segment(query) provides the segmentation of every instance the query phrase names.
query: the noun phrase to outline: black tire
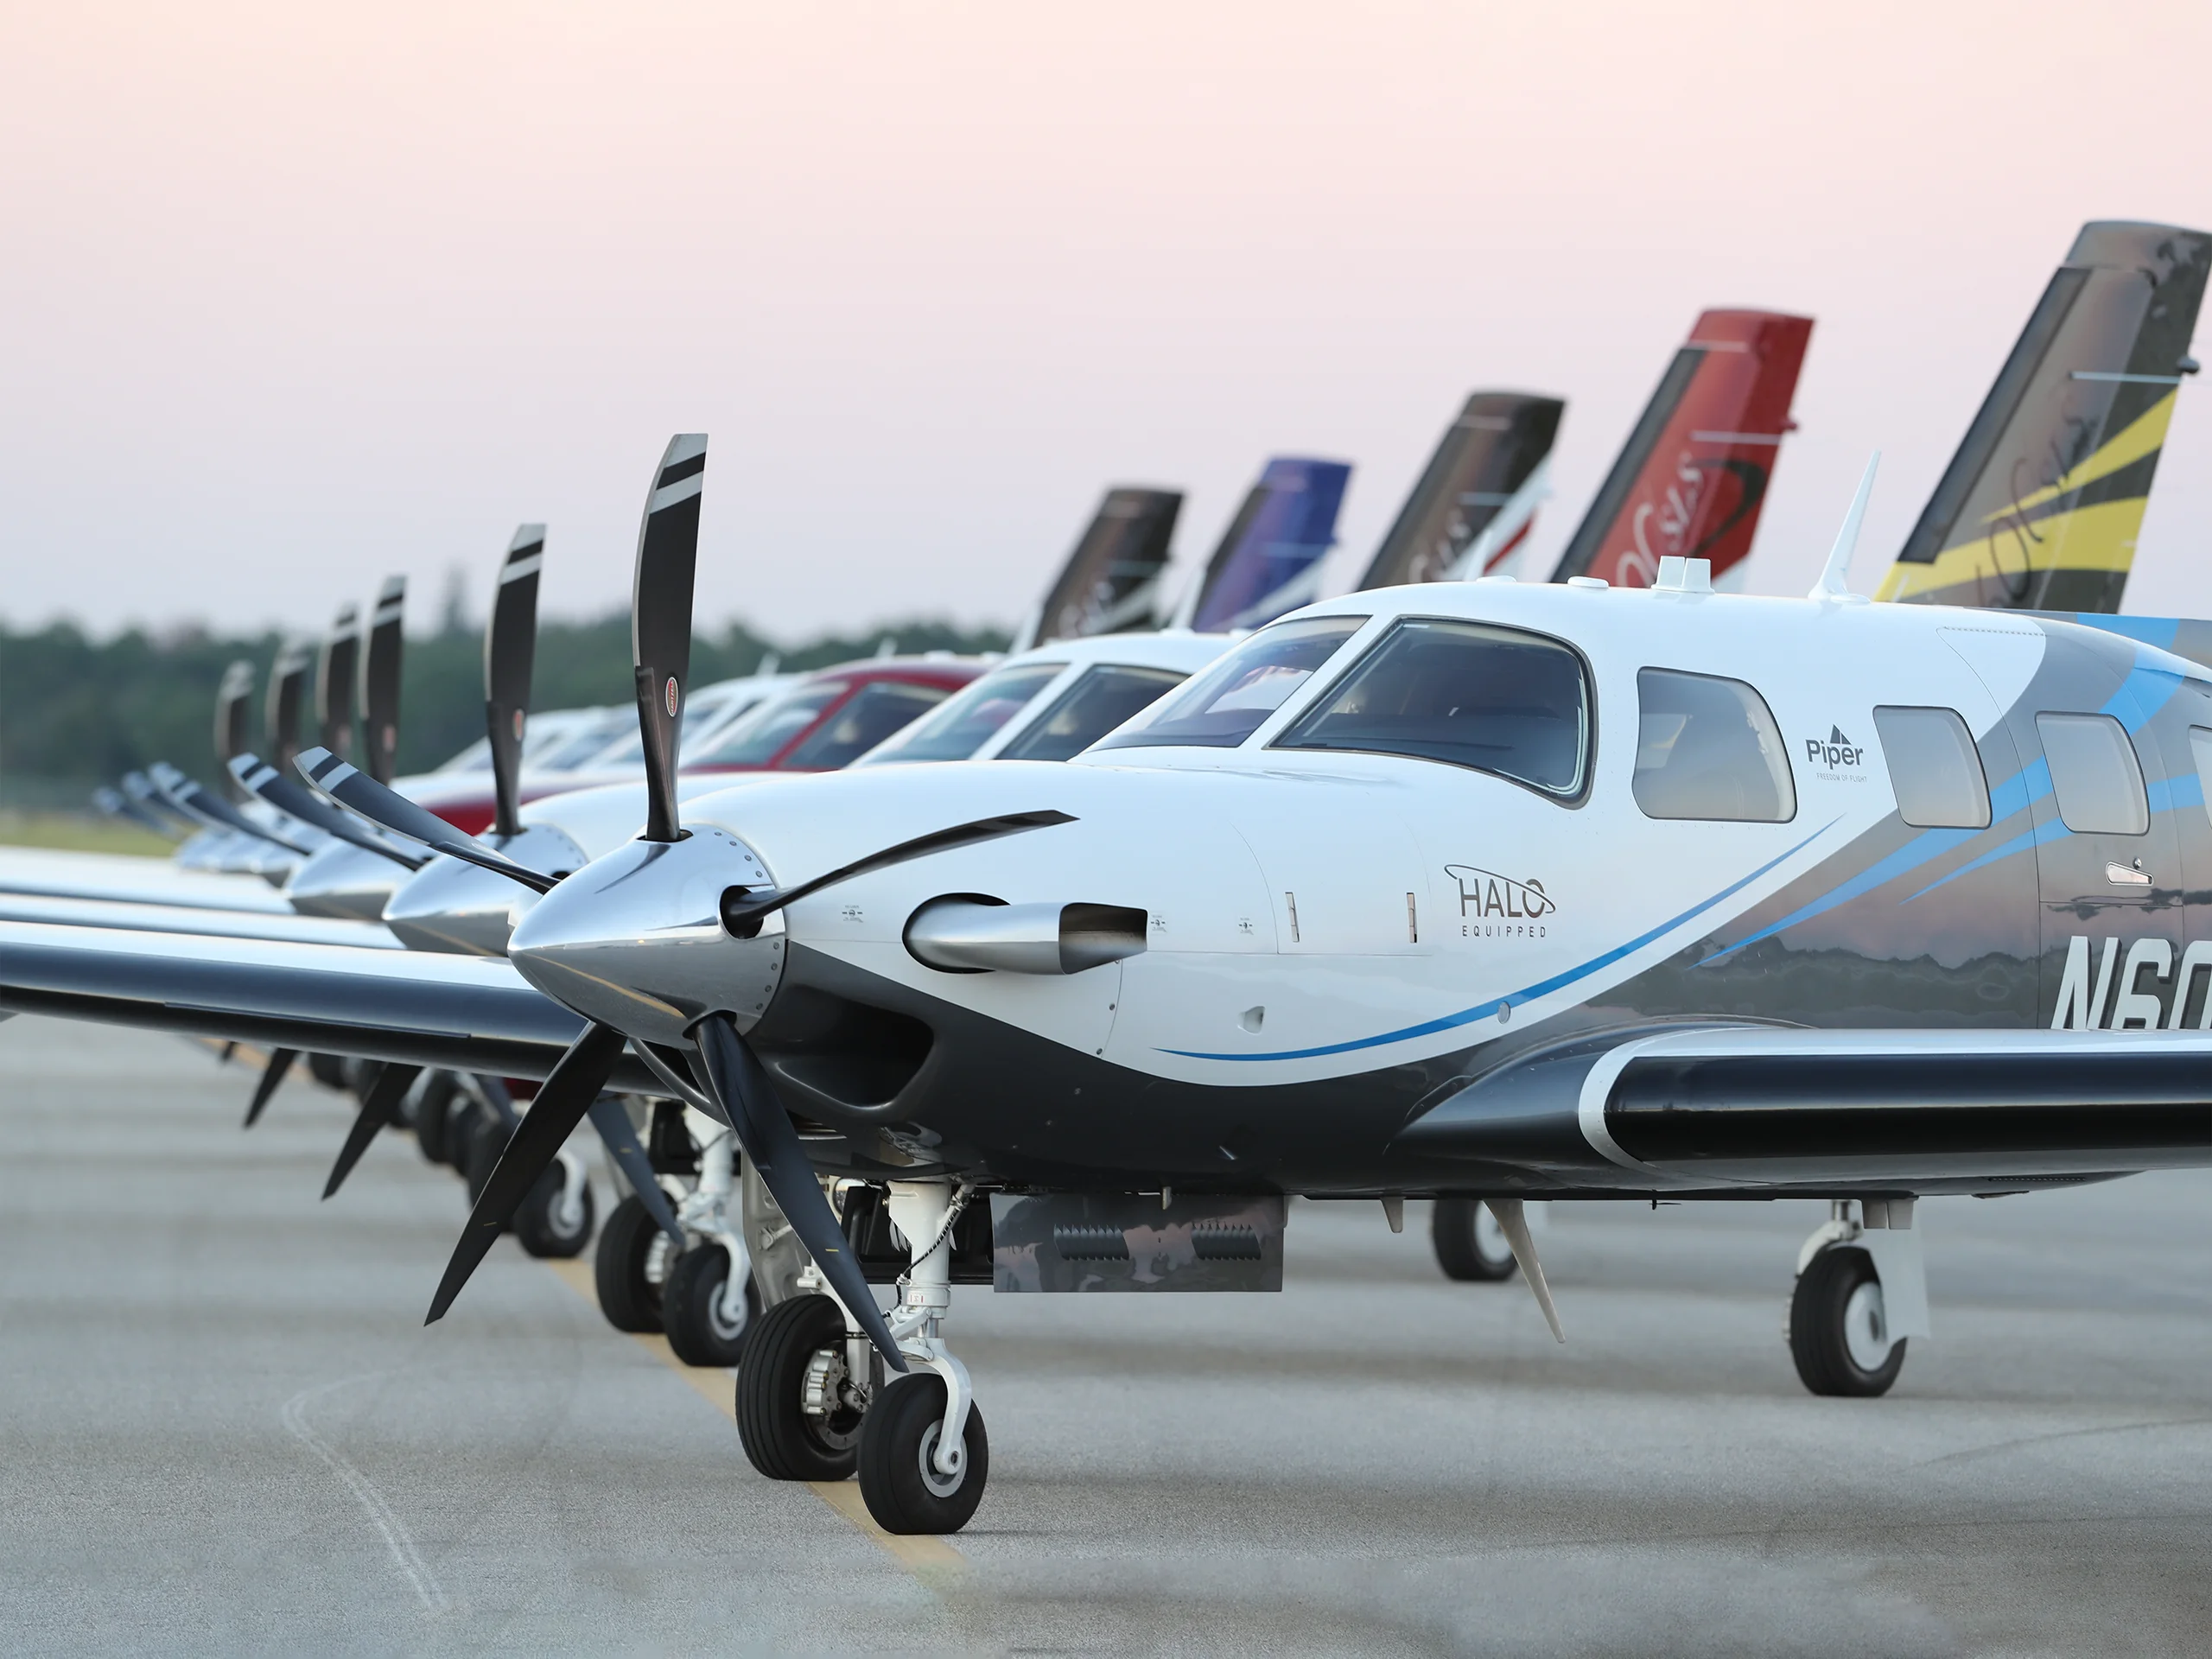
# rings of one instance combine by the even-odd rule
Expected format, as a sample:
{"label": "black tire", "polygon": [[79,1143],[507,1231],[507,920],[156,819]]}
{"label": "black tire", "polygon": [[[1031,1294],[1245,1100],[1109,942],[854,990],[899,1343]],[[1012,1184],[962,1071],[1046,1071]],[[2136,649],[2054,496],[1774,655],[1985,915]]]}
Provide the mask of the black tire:
{"label": "black tire", "polygon": [[688,1365],[723,1367],[741,1365],[747,1342],[760,1319],[761,1306],[759,1290],[747,1278],[741,1318],[734,1327],[724,1321],[720,1306],[729,1270],[729,1255],[722,1245],[707,1242],[685,1251],[670,1268],[662,1296],[663,1328],[677,1357]]}
{"label": "black tire", "polygon": [[1518,1265],[1480,1200],[1463,1198],[1438,1198],[1433,1204],[1431,1230],[1433,1245],[1438,1263],[1446,1277],[1457,1281],[1498,1282],[1512,1277]]}
{"label": "black tire", "polygon": [[484,1190],[510,1138],[508,1131],[490,1113],[479,1113],[471,1132],[461,1168],[472,1208]]}
{"label": "black tire", "polygon": [[485,1118],[481,1107],[465,1092],[457,1092],[446,1111],[439,1149],[440,1161],[465,1175],[468,1153],[473,1145],[478,1126]]}
{"label": "black tire", "polygon": [[1906,1354],[1906,1339],[1894,1339],[1878,1364],[1866,1363],[1885,1333],[1882,1325],[1879,1280],[1868,1251],[1851,1246],[1835,1246],[1821,1250],[1798,1279],[1790,1306],[1789,1345],[1798,1374],[1809,1391],[1822,1395],[1869,1397],[1885,1394],[1899,1375]]}
{"label": "black tire", "polygon": [[599,1306],[614,1328],[634,1334],[662,1331],[661,1284],[648,1277],[647,1266],[655,1241],[664,1236],[638,1197],[632,1193],[620,1201],[601,1229],[594,1255],[594,1279]]}
{"label": "black tire", "polygon": [[564,1185],[564,1171],[557,1162],[543,1173],[517,1209],[512,1228],[527,1254],[543,1259],[569,1259],[581,1255],[591,1240],[594,1215],[594,1201],[588,1181],[583,1187],[577,1221],[574,1225],[563,1225],[560,1212],[560,1199]]}
{"label": "black tire", "polygon": [[449,1074],[435,1071],[425,1086],[416,1108],[414,1128],[420,1151],[429,1162],[442,1164],[449,1160],[447,1141],[448,1126],[454,1118],[458,1085]]}
{"label": "black tire", "polygon": [[980,1410],[971,1403],[964,1427],[965,1462],[959,1474],[947,1484],[931,1464],[947,1401],[946,1383],[934,1372],[917,1371],[893,1378],[874,1401],[862,1423],[857,1466],[861,1492],[871,1515],[887,1533],[907,1535],[939,1535],[957,1532],[968,1523],[979,1504],[988,1477],[988,1440]]}
{"label": "black tire", "polygon": [[806,1414],[804,1399],[809,1369],[816,1356],[828,1351],[842,1363],[846,1336],[843,1313],[833,1299],[818,1294],[794,1297],[767,1310],[754,1323],[735,1384],[736,1420],[747,1458],[765,1478],[781,1480],[841,1480],[853,1474],[865,1416],[848,1408],[820,1418]]}

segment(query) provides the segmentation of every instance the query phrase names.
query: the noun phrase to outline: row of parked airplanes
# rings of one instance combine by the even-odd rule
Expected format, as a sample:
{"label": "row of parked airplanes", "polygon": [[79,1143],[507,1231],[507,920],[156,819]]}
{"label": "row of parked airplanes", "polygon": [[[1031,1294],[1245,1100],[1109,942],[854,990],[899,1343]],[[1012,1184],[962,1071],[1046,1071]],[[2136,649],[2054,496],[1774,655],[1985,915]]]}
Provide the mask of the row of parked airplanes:
{"label": "row of parked airplanes", "polygon": [[690,687],[691,595],[708,441],[672,439],[648,488],[632,593],[635,710],[528,715],[542,525],[516,533],[486,629],[486,738],[438,772],[396,780],[402,590],[272,672],[263,745],[249,749],[251,668],[225,678],[215,721],[222,790],[159,766],[104,801],[185,840],[172,866],[92,855],[0,855],[0,1008],[168,1031],[265,1055],[249,1125],[300,1057],[359,1101],[327,1195],[387,1127],[467,1173],[473,1208],[429,1315],[440,1318],[504,1230],[538,1255],[580,1253],[594,1231],[590,1163],[569,1139],[588,1116],[626,1192],[596,1233],[601,1305],[619,1328],[663,1328],[687,1360],[733,1365],[743,1448],[771,1478],[858,1478],[870,1513],[893,1532],[957,1531],[988,1476],[982,1412],[943,1330],[954,1282],[1025,1292],[1277,1289],[1287,1199],[1435,1200],[1435,1249],[1453,1277],[1523,1277],[1559,1333],[1525,1205],[1551,1198],[1825,1198],[1831,1215],[1801,1251],[1789,1336],[1799,1376],[1815,1393],[1882,1394],[1929,1322],[1916,1201],[2017,1193],[2211,1160],[2212,625],[2116,615],[2205,284],[2212,235],[2152,224],[2091,223],[2051,279],[1890,573],[1873,605],[1847,580],[1872,467],[1815,588],[1801,601],[1738,594],[1812,323],[1773,312],[1707,311],[1677,352],[1549,582],[1516,581],[1564,404],[1517,392],[1471,396],[1352,592],[1318,594],[1348,467],[1272,461],[1180,601],[1162,601],[1179,495],[1113,489],[1007,656],[897,658]]}

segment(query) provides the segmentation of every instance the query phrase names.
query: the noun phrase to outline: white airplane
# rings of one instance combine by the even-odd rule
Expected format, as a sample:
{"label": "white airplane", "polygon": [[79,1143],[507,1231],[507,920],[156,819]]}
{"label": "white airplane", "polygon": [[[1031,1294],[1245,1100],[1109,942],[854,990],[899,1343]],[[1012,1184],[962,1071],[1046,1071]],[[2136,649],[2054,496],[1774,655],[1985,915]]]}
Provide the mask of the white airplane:
{"label": "white airplane", "polygon": [[[813,1260],[804,1291],[762,1314],[739,1370],[738,1424],[755,1466],[785,1479],[857,1474],[872,1514],[894,1532],[956,1530],[982,1498],[989,1452],[969,1376],[943,1337],[950,1282],[986,1268],[1001,1290],[1255,1289],[1279,1284],[1285,1195],[1382,1200],[1452,1193],[1488,1202],[1554,1330],[1559,1322],[1521,1211],[1528,1198],[1827,1198],[1836,1216],[1808,1241],[1792,1306],[1792,1351],[1816,1391],[1879,1394],[1928,1322],[1916,1206],[1938,1194],[2015,1192],[2212,1160],[2212,949],[2211,671],[2124,635],[2052,618],[1864,603],[1843,582],[1862,490],[1820,585],[1803,601],[1715,594],[1701,560],[1664,563],[1651,589],[1486,582],[1379,589],[1318,604],[1262,629],[1072,763],[951,762],[769,779],[678,802],[672,755],[705,440],[679,436],[657,471],[640,539],[636,640],[650,774],[646,831],[556,882],[477,842],[445,847],[541,894],[497,960],[16,924],[0,925],[0,1007],[546,1080],[480,1198],[432,1309],[439,1315],[603,1089],[675,1096],[727,1123]],[[409,804],[327,753],[302,760],[334,797],[407,834]],[[897,1305],[881,1310],[867,1280],[903,1240]]]}

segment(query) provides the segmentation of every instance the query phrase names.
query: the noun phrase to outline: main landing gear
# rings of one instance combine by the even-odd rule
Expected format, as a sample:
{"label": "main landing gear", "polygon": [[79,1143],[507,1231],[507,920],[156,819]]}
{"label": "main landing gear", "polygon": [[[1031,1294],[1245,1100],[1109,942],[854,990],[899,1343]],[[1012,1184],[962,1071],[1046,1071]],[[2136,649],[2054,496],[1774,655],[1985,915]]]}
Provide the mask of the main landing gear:
{"label": "main landing gear", "polygon": [[1834,1201],[1831,1219],[1808,1238],[1801,1253],[1787,1335],[1797,1373],[1809,1391],[1825,1395],[1876,1396],[1887,1392],[1902,1370],[1909,1337],[1928,1334],[1929,1321],[1923,1257],[1911,1198]]}
{"label": "main landing gear", "polygon": [[938,1180],[889,1183],[891,1221],[906,1243],[912,1265],[900,1281],[900,1300],[886,1318],[909,1372],[886,1377],[883,1363],[836,1300],[814,1286],[765,1314],[739,1371],[736,1415],[747,1457],[763,1475],[778,1479],[836,1479],[857,1471],[863,1497],[877,1523],[895,1535],[957,1532],[974,1516],[988,1478],[988,1441],[965,1368],[945,1347],[940,1325],[950,1299],[951,1237],[969,1190]]}
{"label": "main landing gear", "polygon": [[1439,1265],[1447,1278],[1458,1281],[1500,1281],[1511,1277],[1517,1265],[1503,1230],[1485,1203],[1476,1198],[1440,1197],[1434,1201],[1432,1215],[1432,1243]]}

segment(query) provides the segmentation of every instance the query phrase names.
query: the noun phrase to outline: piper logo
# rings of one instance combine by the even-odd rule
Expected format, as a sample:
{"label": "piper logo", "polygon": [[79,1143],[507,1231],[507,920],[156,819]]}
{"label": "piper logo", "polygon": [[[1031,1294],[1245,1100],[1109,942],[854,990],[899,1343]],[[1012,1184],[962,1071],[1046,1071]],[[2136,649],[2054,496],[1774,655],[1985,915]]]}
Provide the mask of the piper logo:
{"label": "piper logo", "polygon": [[1853,745],[1838,727],[1832,726],[1830,735],[1825,742],[1817,738],[1804,740],[1808,762],[1831,770],[1860,767],[1863,764],[1863,748]]}

